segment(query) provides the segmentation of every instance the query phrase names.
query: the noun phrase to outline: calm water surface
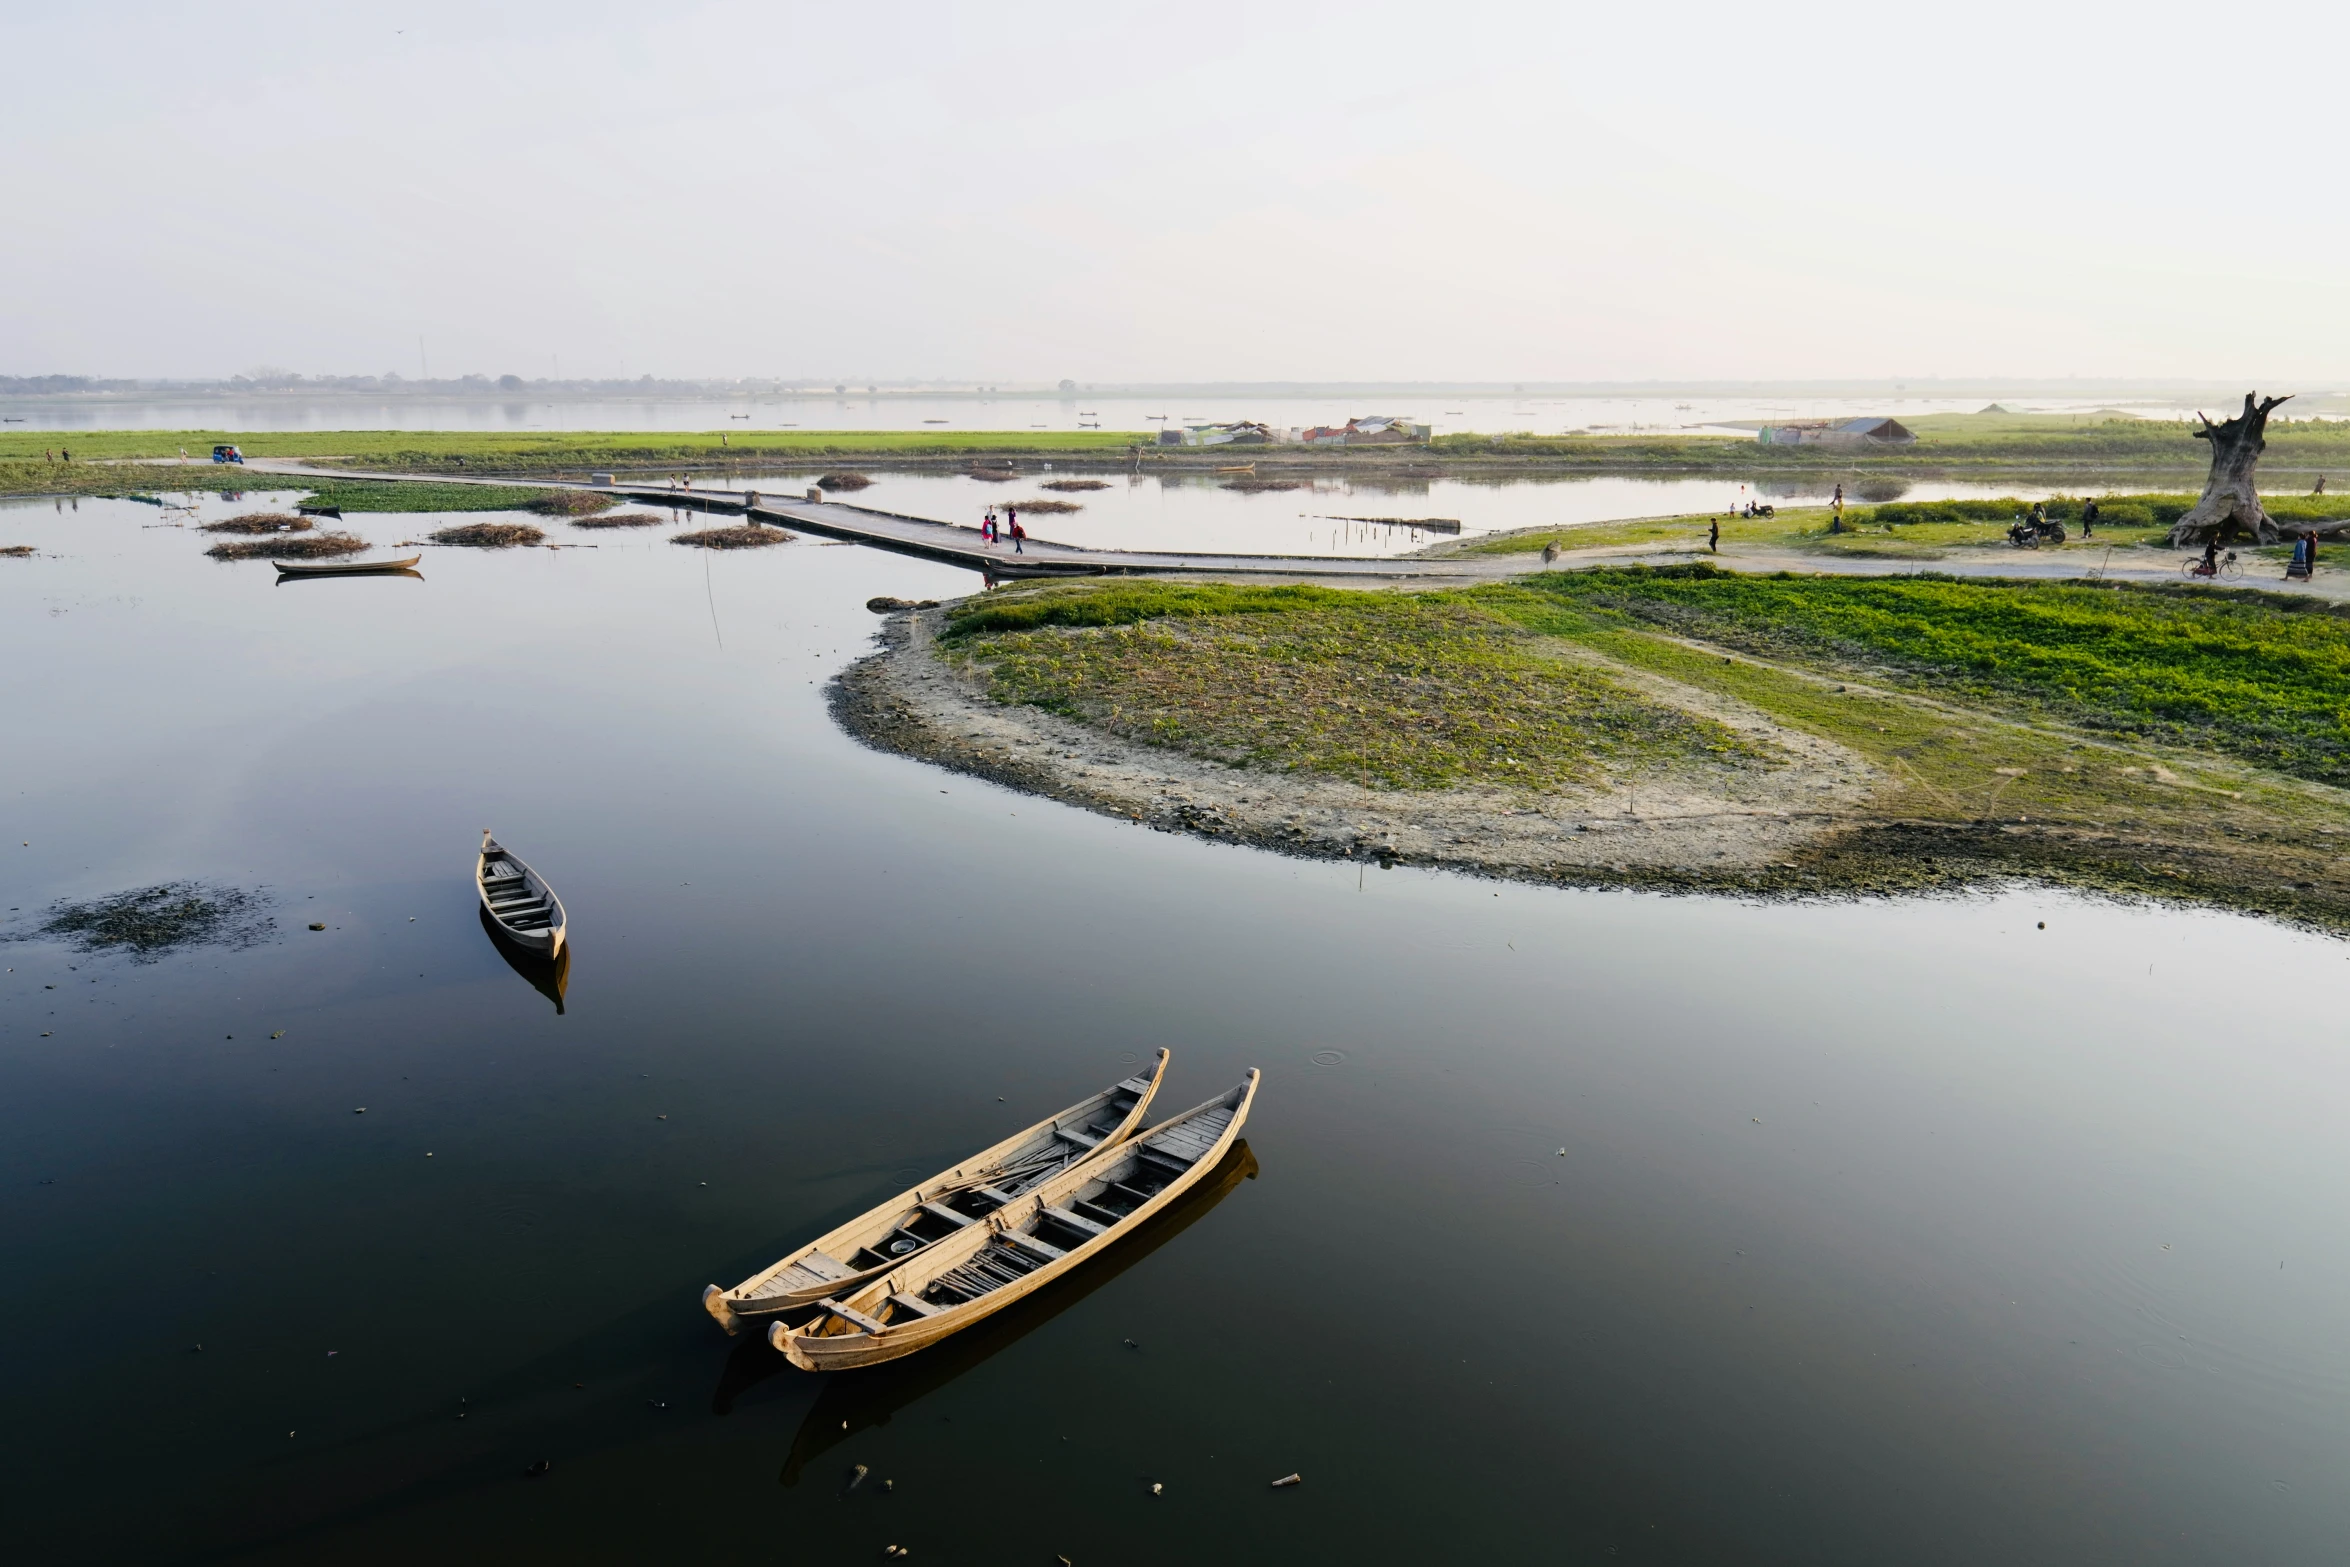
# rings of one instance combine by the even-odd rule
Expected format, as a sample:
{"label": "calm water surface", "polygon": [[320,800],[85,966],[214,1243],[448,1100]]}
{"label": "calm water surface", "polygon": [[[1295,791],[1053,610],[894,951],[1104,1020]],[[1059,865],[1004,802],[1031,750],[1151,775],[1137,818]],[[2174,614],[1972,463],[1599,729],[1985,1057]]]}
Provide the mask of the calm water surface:
{"label": "calm water surface", "polygon": [[[931,1562],[2333,1562],[2350,1532],[2343,948],[2220,915],[2112,908],[2047,894],[1795,908],[1531,888],[1278,858],[1124,826],[859,749],[831,725],[824,683],[870,641],[869,594],[953,595],[970,584],[945,568],[809,541],[737,558],[609,537],[595,551],[430,552],[422,579],[273,583],[266,566],[215,566],[150,507],[0,508],[0,534],[43,553],[0,563],[10,929],[60,900],[186,877],[267,891],[277,926],[263,945],[130,962],[32,938],[0,949],[0,1230],[9,1241],[0,1530],[23,1562],[876,1561],[894,1543]],[[922,1174],[1122,1075],[1170,1045],[1170,1111],[1264,1068],[1247,1160],[1148,1240],[927,1356],[822,1383],[717,1332],[695,1299]],[[484,825],[550,875],[569,904],[575,948],[563,1013],[503,961],[475,920],[470,856]],[[433,519],[360,519],[369,538],[421,536]]]}

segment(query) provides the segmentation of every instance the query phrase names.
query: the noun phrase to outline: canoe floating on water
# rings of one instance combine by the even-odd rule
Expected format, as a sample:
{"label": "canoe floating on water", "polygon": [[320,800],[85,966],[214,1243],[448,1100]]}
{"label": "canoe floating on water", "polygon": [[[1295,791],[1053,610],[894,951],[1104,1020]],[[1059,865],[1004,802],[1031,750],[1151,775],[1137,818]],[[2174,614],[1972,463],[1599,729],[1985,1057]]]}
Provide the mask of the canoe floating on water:
{"label": "canoe floating on water", "polygon": [[730,1334],[739,1330],[741,1318],[788,1312],[855,1289],[951,1237],[986,1227],[994,1214],[1018,1205],[1023,1196],[1101,1150],[1121,1144],[1140,1123],[1166,1072],[1169,1051],[1161,1049],[1153,1066],[1061,1111],[852,1219],[727,1291],[712,1284],[703,1290],[703,1306]]}
{"label": "canoe floating on water", "polygon": [[561,903],[550,887],[529,866],[501,847],[485,828],[477,869],[477,883],[482,907],[501,935],[530,951],[554,958],[562,954],[567,920]]}
{"label": "canoe floating on water", "polygon": [[402,559],[381,561],[308,563],[273,561],[272,565],[282,576],[317,576],[371,574],[393,574],[412,571],[419,563],[421,556],[412,556]]}
{"label": "canoe floating on water", "polygon": [[815,1316],[796,1329],[779,1320],[768,1329],[768,1342],[802,1370],[829,1371],[873,1365],[911,1354],[995,1313],[1096,1256],[1161,1211],[1220,1163],[1244,1124],[1261,1076],[1254,1068],[1237,1087],[1126,1142],[1100,1149],[990,1217],[911,1255],[908,1261],[859,1288],[823,1301]]}

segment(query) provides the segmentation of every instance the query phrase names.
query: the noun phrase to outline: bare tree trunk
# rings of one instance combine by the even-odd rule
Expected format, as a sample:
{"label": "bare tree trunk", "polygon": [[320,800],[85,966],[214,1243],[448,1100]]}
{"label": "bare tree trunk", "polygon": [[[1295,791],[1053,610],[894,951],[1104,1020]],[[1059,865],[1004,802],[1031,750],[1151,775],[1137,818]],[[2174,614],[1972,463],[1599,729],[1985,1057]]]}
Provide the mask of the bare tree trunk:
{"label": "bare tree trunk", "polygon": [[2202,544],[2215,537],[2224,540],[2240,529],[2261,544],[2280,542],[2285,535],[2265,512],[2255,489],[2255,466],[2265,446],[2265,425],[2272,410],[2290,397],[2271,397],[2256,401],[2255,393],[2246,393],[2242,414],[2218,425],[2199,413],[2203,428],[2193,434],[2212,443],[2210,474],[2198,503],[2172,526],[2170,541],[2175,547]]}

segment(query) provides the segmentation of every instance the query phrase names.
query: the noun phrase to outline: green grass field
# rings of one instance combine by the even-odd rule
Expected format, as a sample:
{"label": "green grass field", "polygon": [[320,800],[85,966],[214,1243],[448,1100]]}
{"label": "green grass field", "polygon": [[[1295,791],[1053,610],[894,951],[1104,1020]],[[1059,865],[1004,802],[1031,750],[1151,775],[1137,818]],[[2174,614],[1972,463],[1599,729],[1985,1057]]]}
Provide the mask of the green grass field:
{"label": "green grass field", "polygon": [[2263,593],[1920,577],[1737,576],[1699,564],[1555,573],[1457,591],[1423,593],[1118,582],[1006,589],[953,609],[942,651],[983,671],[997,700],[1035,704],[1123,735],[1262,770],[1322,773],[1382,787],[1573,785],[1629,765],[1667,768],[1686,778],[1768,762],[1751,742],[1663,703],[1637,679],[1654,675],[1856,752],[1882,779],[1873,796],[1781,884],[1891,890],[2022,873],[2128,893],[2194,897],[2344,926],[2350,910],[2350,797],[2350,609]]}
{"label": "green grass field", "polygon": [[2259,593],[2114,584],[2022,583],[1910,576],[1876,578],[1744,576],[1695,565],[1549,574],[1487,593],[1540,627],[1547,604],[1564,605],[1767,657],[1894,678],[1947,698],[2011,707],[2020,703],[2081,728],[2209,750],[2285,774],[2339,785],[2350,784],[2350,614],[2326,601]]}

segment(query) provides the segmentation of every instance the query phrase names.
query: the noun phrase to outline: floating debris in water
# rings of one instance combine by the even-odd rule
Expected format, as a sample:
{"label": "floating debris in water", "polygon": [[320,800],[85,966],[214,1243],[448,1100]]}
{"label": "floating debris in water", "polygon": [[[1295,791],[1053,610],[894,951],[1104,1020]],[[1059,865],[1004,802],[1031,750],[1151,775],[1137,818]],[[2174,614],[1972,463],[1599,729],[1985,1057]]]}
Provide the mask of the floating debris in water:
{"label": "floating debris in water", "polygon": [[35,934],[68,939],[85,952],[128,950],[137,961],[154,961],[170,951],[190,945],[217,945],[240,948],[256,945],[274,931],[275,921],[266,913],[267,901],[257,893],[189,881],[153,885],[80,903],[60,902],[52,907]]}
{"label": "floating debris in water", "polygon": [[1271,1481],[1272,1488],[1281,1488],[1294,1486],[1302,1484],[1302,1476],[1296,1472]]}
{"label": "floating debris in water", "polygon": [[429,535],[432,542],[443,545],[478,548],[505,548],[543,543],[545,536],[544,531],[526,524],[500,523],[475,523],[440,529]]}
{"label": "floating debris in water", "polygon": [[551,1467],[550,1461],[542,1458],[528,1466],[524,1472],[526,1477],[533,1478],[542,1477],[550,1471]]}
{"label": "floating debris in water", "polygon": [[869,1472],[868,1466],[860,1463],[854,1466],[843,1489],[845,1494],[849,1491],[853,1491],[866,1477]]}

